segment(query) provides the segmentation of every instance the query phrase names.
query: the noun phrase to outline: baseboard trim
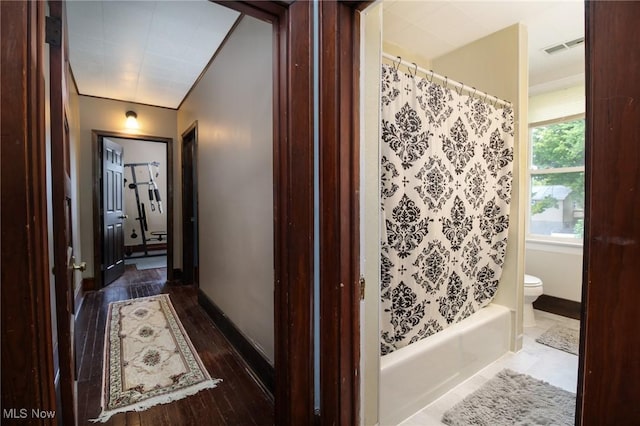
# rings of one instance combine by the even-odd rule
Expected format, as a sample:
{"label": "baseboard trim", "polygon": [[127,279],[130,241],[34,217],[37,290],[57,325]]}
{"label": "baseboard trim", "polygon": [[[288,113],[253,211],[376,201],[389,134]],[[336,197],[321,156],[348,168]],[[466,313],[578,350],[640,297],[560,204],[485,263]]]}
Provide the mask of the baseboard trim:
{"label": "baseboard trim", "polygon": [[96,290],[95,287],[95,281],[94,277],[89,277],[87,278],[83,278],[82,283],[82,291],[84,292]]}
{"label": "baseboard trim", "polygon": [[250,342],[244,335],[208,296],[198,289],[198,301],[210,318],[244,360],[258,381],[262,384],[266,391],[273,395],[275,388],[275,373],[274,368],[268,361]]}
{"label": "baseboard trim", "polygon": [[579,320],[581,319],[581,303],[579,302],[569,300],[543,294],[533,303],[533,307],[536,309],[562,316]]}
{"label": "baseboard trim", "polygon": [[[144,253],[145,247],[141,244],[137,245],[125,246],[125,252],[129,257],[133,253]],[[159,243],[157,244],[147,244],[146,248],[148,252],[149,251],[167,250],[167,243]]]}

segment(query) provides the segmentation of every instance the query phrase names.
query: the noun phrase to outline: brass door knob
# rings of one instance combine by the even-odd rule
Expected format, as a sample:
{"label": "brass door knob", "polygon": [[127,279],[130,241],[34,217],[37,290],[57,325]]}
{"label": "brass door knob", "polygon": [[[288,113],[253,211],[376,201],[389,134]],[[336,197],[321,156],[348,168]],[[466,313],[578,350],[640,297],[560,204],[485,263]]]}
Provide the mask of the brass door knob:
{"label": "brass door knob", "polygon": [[80,264],[76,264],[74,261],[71,266],[72,266],[73,270],[85,271],[87,268],[86,262],[81,262]]}
{"label": "brass door knob", "polygon": [[128,217],[129,216],[125,214],[125,215],[118,216],[119,219],[127,219]]}

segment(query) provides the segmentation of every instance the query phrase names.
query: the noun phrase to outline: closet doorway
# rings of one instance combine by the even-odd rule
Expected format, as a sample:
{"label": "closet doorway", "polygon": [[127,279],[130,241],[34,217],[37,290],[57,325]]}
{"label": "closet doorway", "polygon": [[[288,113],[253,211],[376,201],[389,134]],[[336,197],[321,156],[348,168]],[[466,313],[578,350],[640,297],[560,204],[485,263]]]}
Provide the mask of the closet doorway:
{"label": "closet doorway", "polygon": [[182,135],[182,233],[183,237],[182,274],[182,282],[185,284],[193,284],[197,286],[199,282],[198,265],[198,205],[197,152],[197,120]]}
{"label": "closet doorway", "polygon": [[101,289],[116,279],[125,271],[125,264],[134,264],[137,269],[145,269],[167,267],[167,281],[173,280],[173,138],[128,134],[93,130],[93,172],[94,262],[95,289]]}

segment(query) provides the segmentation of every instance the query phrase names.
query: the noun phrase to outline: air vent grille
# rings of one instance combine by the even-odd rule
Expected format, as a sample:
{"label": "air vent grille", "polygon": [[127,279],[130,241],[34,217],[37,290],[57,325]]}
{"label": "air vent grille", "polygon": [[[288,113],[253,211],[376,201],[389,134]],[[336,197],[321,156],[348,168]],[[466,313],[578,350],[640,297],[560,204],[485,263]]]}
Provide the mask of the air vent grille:
{"label": "air vent grille", "polygon": [[543,49],[547,54],[555,54],[569,49],[580,45],[584,44],[584,36],[579,38],[575,39],[554,45],[547,47]]}

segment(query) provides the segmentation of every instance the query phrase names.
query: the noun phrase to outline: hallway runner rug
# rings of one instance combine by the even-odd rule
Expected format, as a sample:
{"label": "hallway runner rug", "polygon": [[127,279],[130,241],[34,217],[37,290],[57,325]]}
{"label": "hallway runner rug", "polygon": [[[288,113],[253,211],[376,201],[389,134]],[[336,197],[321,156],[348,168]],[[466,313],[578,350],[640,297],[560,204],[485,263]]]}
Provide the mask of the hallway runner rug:
{"label": "hallway runner rug", "polygon": [[561,325],[556,325],[545,332],[535,340],[537,342],[578,356],[579,346],[579,330],[572,329]]}
{"label": "hallway runner rug", "polygon": [[167,294],[162,294],[154,296],[109,303],[105,339],[102,391],[102,413],[94,422],[105,422],[114,414],[129,411],[142,411],[156,405],[178,400],[204,389],[216,387],[222,379],[212,379],[200,359],[184,329]]}
{"label": "hallway runner rug", "polygon": [[486,426],[538,425],[570,426],[574,425],[576,402],[575,394],[525,374],[521,374],[508,369],[504,369],[474,392],[443,414],[442,422],[447,425],[454,426],[481,425]]}

